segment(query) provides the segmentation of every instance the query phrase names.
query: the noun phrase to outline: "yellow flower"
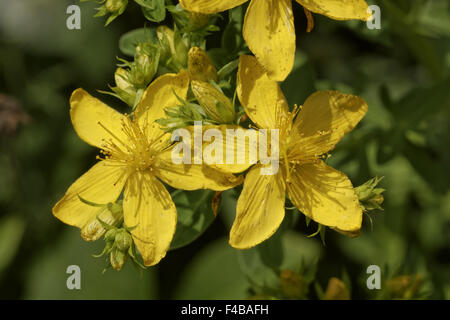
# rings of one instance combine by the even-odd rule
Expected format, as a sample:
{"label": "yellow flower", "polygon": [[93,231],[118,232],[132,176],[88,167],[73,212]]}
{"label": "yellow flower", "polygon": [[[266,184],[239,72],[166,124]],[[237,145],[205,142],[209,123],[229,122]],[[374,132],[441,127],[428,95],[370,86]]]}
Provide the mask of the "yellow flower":
{"label": "yellow flower", "polygon": [[[243,35],[250,49],[267,71],[269,77],[274,80],[283,81],[291,71],[293,66],[295,53],[295,34],[294,19],[292,9],[292,0],[251,0],[245,18],[243,30]],[[368,6],[365,0],[295,0],[305,8],[305,12],[312,12],[324,15],[336,20],[346,20],[357,19],[366,20],[371,16],[367,12]],[[209,14],[216,13],[230,9],[245,3],[248,0],[180,0],[181,5],[188,11]]]}
{"label": "yellow flower", "polygon": [[[183,71],[178,74],[167,74],[156,79],[146,90],[133,116],[123,115],[94,98],[82,89],[74,90],[70,101],[71,107],[70,113],[73,126],[79,137],[89,144],[101,149],[100,161],[70,186],[65,195],[53,208],[53,215],[65,223],[83,229],[82,235],[85,240],[97,240],[104,232],[103,227],[97,222],[96,215],[99,209],[83,203],[78,197],[97,203],[115,202],[123,191],[123,215],[125,226],[136,227],[132,232],[133,239],[143,258],[145,265],[150,266],[156,264],[164,257],[174,235],[177,219],[177,212],[170,195],[160,180],[178,189],[191,190],[205,188],[216,190],[222,190],[230,188],[241,182],[237,177],[198,165],[173,164],[171,157],[170,135],[161,130],[155,120],[164,117],[164,107],[178,104],[176,96],[186,99],[189,82],[188,72]],[[104,210],[101,219],[107,222],[115,219],[106,215]]]}
{"label": "yellow flower", "polygon": [[250,56],[241,56],[239,65],[237,90],[239,98],[249,117],[259,128],[270,129],[279,129],[279,171],[273,175],[261,175],[260,170],[264,165],[258,164],[251,168],[245,179],[243,190],[237,202],[237,214],[230,233],[230,243],[233,247],[243,249],[252,247],[268,238],[277,230],[285,215],[285,198],[286,192],[292,203],[304,214],[319,223],[344,232],[354,232],[360,229],[362,220],[362,211],[352,184],[346,175],[328,166],[321,160],[320,156],[332,150],[345,134],[353,129],[366,113],[367,107],[365,101],[358,97],[333,91],[322,91],[314,93],[306,101],[294,122],[295,112],[289,113],[287,102],[276,81],[270,80],[256,59]]}

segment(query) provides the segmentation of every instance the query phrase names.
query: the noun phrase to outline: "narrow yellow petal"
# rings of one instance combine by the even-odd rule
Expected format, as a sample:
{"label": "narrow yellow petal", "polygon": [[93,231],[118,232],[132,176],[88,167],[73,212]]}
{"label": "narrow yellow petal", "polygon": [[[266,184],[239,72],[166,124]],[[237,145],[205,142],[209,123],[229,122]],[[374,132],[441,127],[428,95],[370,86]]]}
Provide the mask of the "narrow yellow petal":
{"label": "narrow yellow petal", "polygon": [[70,113],[72,122],[75,130],[81,139],[93,146],[101,148],[104,140],[109,140],[116,137],[126,142],[126,136],[121,129],[122,126],[121,122],[124,116],[92,96],[83,89],[77,89],[72,94],[70,101]]}
{"label": "narrow yellow petal", "polygon": [[320,91],[311,95],[306,101],[298,115],[291,132],[291,139],[295,145],[289,152],[291,158],[303,159],[316,158],[320,155],[332,150],[345,134],[352,130],[366,114],[368,108],[366,103],[363,99],[353,95],[345,94],[335,91]]}
{"label": "narrow yellow petal", "polygon": [[245,179],[243,190],[238,200],[236,217],[230,232],[230,245],[239,249],[248,249],[258,244],[267,239],[275,233],[284,218],[285,212],[285,183],[281,171],[274,175],[262,175],[260,171],[261,167],[258,165],[251,169]]}
{"label": "narrow yellow petal", "polygon": [[151,140],[161,137],[164,133],[159,124],[154,121],[166,117],[164,110],[167,107],[176,106],[180,104],[177,98],[186,99],[189,83],[189,74],[183,70],[177,74],[166,74],[157,78],[149,85],[136,109],[135,114],[139,119],[140,126],[145,129],[150,140]]}
{"label": "narrow yellow petal", "polygon": [[211,80],[217,82],[217,71],[211,60],[208,56],[205,51],[198,47],[192,47],[188,53],[188,69],[192,80],[196,80],[201,81],[208,82]]}
{"label": "narrow yellow petal", "polygon": [[63,222],[69,225],[75,226],[83,230],[82,235],[84,239],[90,241],[98,239],[104,232],[103,228],[96,219],[98,214],[100,214],[99,218],[110,224],[116,221],[116,218],[108,211],[98,207],[89,206],[81,201],[79,197],[94,203],[104,204],[116,201],[122,190],[126,179],[126,175],[123,167],[113,166],[109,166],[104,162],[99,162],[77,180],[71,185],[62,199],[53,207],[52,211],[54,216]]}
{"label": "narrow yellow petal", "polygon": [[189,131],[191,136],[191,146],[193,149],[195,133],[203,137],[202,151],[203,162],[208,165],[221,171],[231,173],[239,173],[245,171],[251,166],[257,163],[259,158],[258,147],[259,131],[252,129],[245,129],[237,125],[221,125],[217,126],[211,125],[203,125],[201,134],[195,132],[194,126],[184,128]]}
{"label": "narrow yellow petal", "polygon": [[241,103],[250,119],[260,128],[273,129],[285,127],[290,121],[290,116],[287,101],[282,92],[277,82],[268,78],[263,68],[254,57],[243,55],[240,59],[237,84],[237,93]]}
{"label": "narrow yellow petal", "polygon": [[300,4],[310,11],[327,16],[328,17],[337,20],[354,20],[352,19],[366,20],[370,17],[370,13],[367,12],[368,6],[367,2],[364,0],[295,0]]}
{"label": "narrow yellow petal", "polygon": [[134,241],[143,258],[145,266],[151,266],[156,264],[166,255],[175,232],[177,220],[177,210],[168,192],[163,184],[150,174],[135,173],[129,178],[125,187],[123,207],[124,207],[124,221],[126,226],[131,228],[137,226],[131,232]]}
{"label": "narrow yellow petal", "polygon": [[155,175],[166,183],[175,188],[185,190],[209,189],[217,191],[227,190],[241,184],[243,180],[242,177],[237,177],[230,173],[223,172],[203,164],[194,164],[193,153],[192,154],[191,164],[180,163],[178,164],[173,161],[172,156],[172,151],[176,146],[176,145],[171,148],[158,155],[154,167]]}
{"label": "narrow yellow petal", "polygon": [[320,224],[343,231],[352,232],[360,230],[362,221],[362,212],[357,195],[354,191],[352,184],[346,175],[328,166],[322,161],[309,164],[296,166],[290,173],[290,181],[287,182],[287,189],[289,197],[293,204],[304,214]]}
{"label": "narrow yellow petal", "polygon": [[269,78],[278,81],[284,81],[293,68],[295,55],[296,39],[291,0],[267,0],[263,1],[257,0],[252,0],[248,8],[245,18],[243,32],[243,36],[250,49],[255,55],[266,70]]}
{"label": "narrow yellow petal", "polygon": [[209,14],[221,12],[238,6],[246,2],[248,0],[180,0],[180,3],[183,8],[189,11],[194,12]]}

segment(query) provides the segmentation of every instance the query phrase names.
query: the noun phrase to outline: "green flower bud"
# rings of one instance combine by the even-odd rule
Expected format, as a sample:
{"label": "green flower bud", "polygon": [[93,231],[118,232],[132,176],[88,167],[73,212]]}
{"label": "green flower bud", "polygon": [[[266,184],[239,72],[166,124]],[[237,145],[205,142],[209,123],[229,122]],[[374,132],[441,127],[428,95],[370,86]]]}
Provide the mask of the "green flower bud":
{"label": "green flower bud", "polygon": [[116,235],[117,231],[116,229],[111,229],[107,231],[104,236],[104,240],[108,243],[116,241],[115,240]]}
{"label": "green flower bud", "polygon": [[157,27],[157,36],[160,43],[161,55],[161,60],[163,61],[167,61],[171,57],[173,52],[175,52],[174,46],[173,43],[173,34],[174,34],[173,30],[172,30],[166,26],[161,26]]}
{"label": "green flower bud", "polygon": [[128,254],[126,252],[120,251],[120,250],[116,248],[117,249],[113,249],[110,254],[110,262],[112,267],[117,271],[121,270],[128,258]]}
{"label": "green flower bud", "polygon": [[182,38],[180,32],[177,30],[173,31],[173,30],[165,26],[159,26],[157,29],[157,36],[159,40],[160,44],[161,53],[160,58],[161,62],[168,68],[173,71],[178,72],[182,69],[187,67],[187,62],[188,48],[186,44]]}
{"label": "green flower bud", "polygon": [[156,73],[158,68],[160,57],[160,49],[157,47],[149,43],[140,43],[136,48],[136,52],[135,56],[134,61],[130,66],[130,81],[133,86],[137,89],[145,89],[151,81]]}
{"label": "green flower bud", "polygon": [[361,206],[364,211],[369,211],[377,209],[380,210],[384,210],[381,206],[384,200],[382,193],[386,190],[382,188],[375,188],[378,184],[383,178],[376,177],[369,180],[362,185],[354,189],[356,193],[360,202]]}
{"label": "green flower bud", "polygon": [[112,13],[116,13],[121,11],[124,10],[128,3],[128,0],[107,0],[105,4],[105,7],[108,12]]}
{"label": "green flower bud", "polygon": [[153,79],[154,73],[150,59],[150,57],[144,54],[140,54],[142,55],[137,56],[135,61],[132,65],[130,73],[130,77],[131,81],[135,88],[145,88],[150,82]]}
{"label": "green flower bud", "polygon": [[173,57],[183,68],[187,68],[188,54],[189,49],[187,45],[184,41],[182,37],[180,32],[177,30],[175,30],[174,35],[174,40],[175,56]]}
{"label": "green flower bud", "polygon": [[129,249],[132,244],[132,238],[130,234],[130,233],[123,229],[121,229],[115,234],[115,238],[114,242],[118,250],[125,252]]}
{"label": "green flower bud", "polygon": [[121,200],[119,203],[119,201],[117,202],[111,202],[107,204],[107,209],[115,216],[119,215],[123,215],[123,208]]}

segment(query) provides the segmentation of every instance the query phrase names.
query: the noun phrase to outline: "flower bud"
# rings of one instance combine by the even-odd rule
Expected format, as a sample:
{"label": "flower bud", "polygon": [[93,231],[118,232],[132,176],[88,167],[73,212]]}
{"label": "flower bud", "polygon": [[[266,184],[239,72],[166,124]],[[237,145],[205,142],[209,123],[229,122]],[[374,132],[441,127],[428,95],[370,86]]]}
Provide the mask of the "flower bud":
{"label": "flower bud", "polygon": [[217,71],[212,62],[208,56],[205,51],[198,47],[192,47],[188,53],[188,69],[192,80],[196,80],[201,81],[208,82],[211,80],[217,82],[218,78]]}
{"label": "flower bud", "polygon": [[364,211],[369,211],[377,209],[380,210],[384,210],[381,206],[384,200],[382,193],[386,190],[381,188],[375,188],[378,184],[383,178],[376,177],[369,180],[362,185],[355,188],[355,191],[358,197],[361,206]]}
{"label": "flower bud", "polygon": [[107,243],[109,242],[113,242],[115,241],[116,233],[117,233],[116,229],[111,229],[109,230],[105,233],[104,238]]}
{"label": "flower bud", "polygon": [[131,76],[130,71],[122,68],[117,68],[115,73],[115,77],[116,87],[110,87],[114,92],[113,96],[115,96],[130,106],[134,106],[136,99],[137,94],[136,90],[130,80]]}
{"label": "flower bud", "polygon": [[114,242],[118,250],[125,252],[129,249],[132,244],[132,238],[130,234],[130,233],[123,229],[121,229],[115,234],[115,238]]}
{"label": "flower bud", "polygon": [[122,269],[128,258],[128,254],[125,252],[119,250],[119,249],[116,248],[112,250],[110,254],[110,261],[111,265],[114,269],[118,271]]}
{"label": "flower bud", "polygon": [[204,109],[205,113],[213,120],[221,124],[232,123],[235,119],[235,112],[234,107],[229,99],[220,91],[209,83],[195,80],[191,82],[191,87],[194,94],[196,98],[200,104]]}
{"label": "flower bud", "polygon": [[176,30],[175,31],[165,26],[159,26],[157,29],[157,36],[159,40],[160,44],[161,54],[161,61],[165,66],[173,71],[178,72],[182,69],[187,67],[187,60],[188,48],[186,44],[182,38],[180,32]]}
{"label": "flower bud", "polygon": [[128,3],[128,0],[107,0],[105,4],[105,7],[108,12],[112,13],[116,13],[121,11],[124,10]]}
{"label": "flower bud", "polygon": [[161,60],[165,61],[169,59],[175,51],[174,46],[174,34],[173,30],[166,26],[158,26],[156,30],[157,34],[157,37],[160,43],[161,51]]}
{"label": "flower bud", "polygon": [[122,201],[117,201],[119,202],[111,202],[107,204],[107,208],[112,214],[116,216],[117,215],[123,215],[123,210]]}
{"label": "flower bud", "polygon": [[153,46],[149,43],[140,43],[136,48],[136,52],[134,62],[131,66],[131,81],[135,88],[141,88],[145,89],[153,78],[157,71],[160,57],[160,53],[157,47]]}
{"label": "flower bud", "polygon": [[[117,225],[123,216],[122,203],[108,203],[107,205],[101,205],[95,204],[95,206],[99,206],[99,210],[97,214],[91,217],[87,222],[81,229],[81,234],[82,238],[86,241],[94,241],[100,238],[105,232],[107,230],[104,224],[112,226]],[[115,208],[112,210],[109,208]]]}

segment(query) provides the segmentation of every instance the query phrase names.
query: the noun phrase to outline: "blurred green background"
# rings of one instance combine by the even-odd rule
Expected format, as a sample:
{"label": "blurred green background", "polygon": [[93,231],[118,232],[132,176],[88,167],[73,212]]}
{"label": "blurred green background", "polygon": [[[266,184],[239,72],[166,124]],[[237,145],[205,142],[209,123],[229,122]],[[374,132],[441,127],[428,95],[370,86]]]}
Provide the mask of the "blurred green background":
{"label": "blurred green background", "polygon": [[[307,268],[317,266],[317,272],[313,278],[317,286],[325,287],[330,277],[340,277],[350,286],[353,299],[375,299],[379,294],[366,288],[366,268],[373,263],[381,267],[383,281],[402,275],[419,275],[423,279],[415,297],[438,299],[450,298],[450,47],[450,3],[446,0],[367,1],[382,8],[382,30],[370,30],[362,22],[337,22],[315,15],[316,28],[310,34],[306,34],[306,21],[302,8],[294,2],[298,44],[295,69],[282,86],[290,104],[300,104],[317,89],[334,89],[359,95],[368,102],[369,112],[360,125],[338,145],[329,163],[349,175],[356,186],[375,176],[384,176],[381,186],[386,189],[384,211],[372,214],[373,230],[368,218],[364,218],[363,233],[359,238],[351,239],[327,230],[325,246],[319,239],[305,237],[315,231],[315,225],[306,226],[304,217],[289,211],[287,216],[295,226],[293,231],[250,251],[240,252],[227,245],[227,236],[233,217],[237,189],[223,193],[220,213],[205,233],[192,244],[169,252],[159,265],[146,271],[137,270],[130,262],[120,273],[110,269],[103,275],[104,260],[91,257],[102,250],[102,243],[86,243],[80,239],[79,230],[65,225],[52,216],[51,209],[70,184],[95,162],[96,151],[77,138],[70,122],[68,100],[74,88],[82,87],[121,111],[125,106],[118,100],[96,92],[114,84],[113,75],[118,56],[123,57],[118,48],[118,39],[127,31],[149,25],[135,4],[130,2],[128,10],[107,28],[103,27],[104,20],[93,18],[95,5],[82,2],[82,30],[66,29],[66,6],[79,2],[62,0],[0,0],[0,299],[208,299],[225,298],[243,299],[261,293],[256,289],[280,280],[266,268],[275,262],[279,269],[298,269],[300,263]],[[73,263],[81,268],[81,290],[68,290],[66,268]],[[210,35],[211,43],[217,43],[221,33]],[[315,298],[316,294],[311,284],[309,297]]]}

